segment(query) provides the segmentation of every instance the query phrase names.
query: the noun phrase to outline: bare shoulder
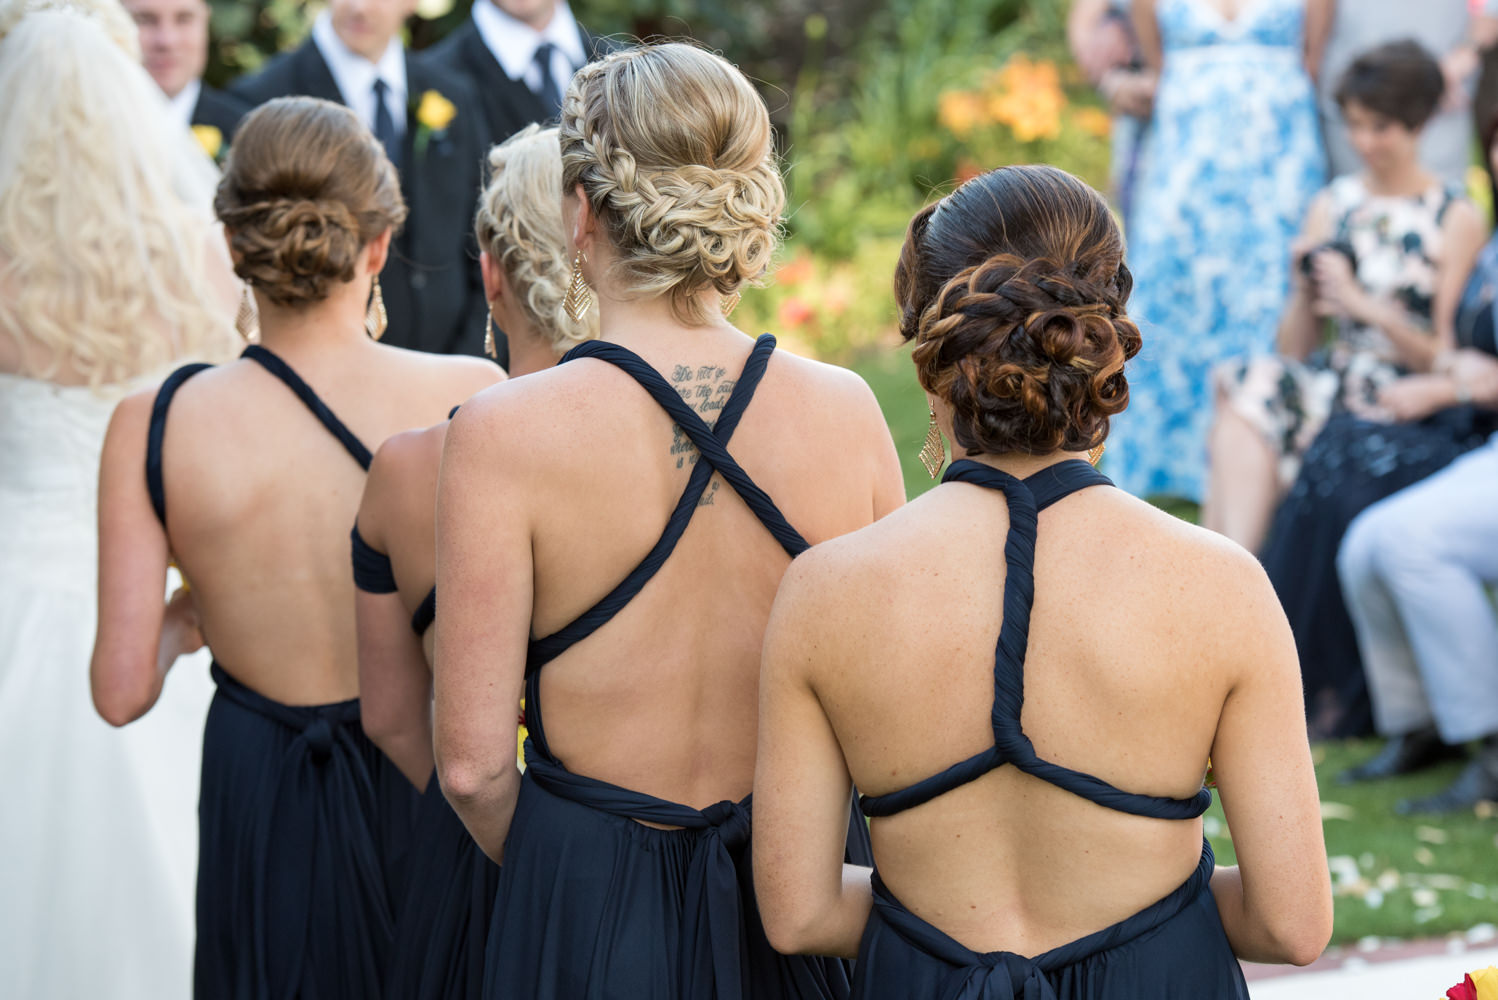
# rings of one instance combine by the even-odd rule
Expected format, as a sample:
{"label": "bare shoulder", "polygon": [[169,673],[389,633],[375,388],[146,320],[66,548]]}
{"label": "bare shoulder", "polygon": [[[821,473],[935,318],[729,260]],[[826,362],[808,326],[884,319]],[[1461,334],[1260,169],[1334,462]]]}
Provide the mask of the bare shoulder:
{"label": "bare shoulder", "polygon": [[788,390],[797,400],[797,406],[807,412],[837,413],[839,421],[845,424],[851,419],[883,429],[884,421],[882,411],[872,390],[862,377],[850,369],[800,356],[786,351],[777,351],[772,360],[770,370],[783,379]]}
{"label": "bare shoulder", "polygon": [[1461,196],[1453,199],[1447,207],[1442,222],[1443,232],[1448,239],[1455,237],[1471,241],[1480,241],[1485,235],[1485,224],[1478,208],[1467,197]]}
{"label": "bare shoulder", "polygon": [[114,451],[124,447],[143,447],[158,388],[153,387],[129,394],[118,402],[110,418],[104,445],[106,451]]}
{"label": "bare shoulder", "polygon": [[416,476],[433,466],[440,456],[448,425],[446,421],[430,427],[414,429],[397,433],[386,439],[376,451],[368,473],[371,482],[387,480],[396,481],[409,476]]}
{"label": "bare shoulder", "polygon": [[782,579],[775,602],[793,604],[808,618],[831,623],[834,608],[838,609],[837,619],[844,622],[865,613],[872,623],[885,616],[870,595],[895,594],[908,588],[913,578],[929,569],[919,555],[933,535],[942,531],[940,514],[932,509],[940,503],[933,491],[858,529],[817,544],[795,558]]}
{"label": "bare shoulder", "polygon": [[463,391],[464,398],[507,378],[505,371],[489,359],[460,355],[442,355],[388,346],[391,357],[398,358],[404,373],[410,373],[413,369],[444,386]]}

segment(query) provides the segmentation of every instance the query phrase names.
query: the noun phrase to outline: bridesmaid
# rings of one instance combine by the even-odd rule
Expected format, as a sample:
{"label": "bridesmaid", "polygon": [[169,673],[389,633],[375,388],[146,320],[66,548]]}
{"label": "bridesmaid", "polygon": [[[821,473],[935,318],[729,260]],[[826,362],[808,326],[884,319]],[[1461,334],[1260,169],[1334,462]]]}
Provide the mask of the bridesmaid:
{"label": "bridesmaid", "polygon": [[[433,524],[439,461],[448,424],[394,435],[375,454],[352,536],[359,646],[361,716],[365,732],[424,794],[418,810],[409,894],[397,918],[387,998],[477,997],[482,982],[484,947],[499,869],[483,855],[441,793],[433,771],[431,712],[430,628],[435,614],[435,542]],[[561,171],[557,131],[532,125],[489,152],[490,180],[481,197],[475,226],[491,318],[508,336],[513,377],[553,366],[565,349],[594,335],[596,322],[593,311],[576,321],[562,307],[567,277],[560,199]]]}
{"label": "bridesmaid", "polygon": [[[1119,231],[1101,195],[1053,167],[1007,167],[976,178],[914,218],[895,275],[903,328],[934,413],[927,461],[934,474],[943,457],[939,433],[952,440],[955,459],[940,486],[880,523],[811,551],[785,574],[765,639],[756,797],[756,881],[769,940],[784,951],[857,956],[854,997],[1096,1000],[1248,997],[1238,960],[1308,963],[1331,934],[1331,896],[1293,643],[1270,586],[1247,552],[1129,497],[1086,463],[1130,400],[1124,367],[1142,341],[1124,309],[1132,284]],[[840,864],[841,804],[853,782],[867,790],[877,870]],[[1215,868],[1199,819],[1212,800],[1201,779],[1210,752],[1241,867]]]}
{"label": "bridesmaid", "polygon": [[[598,297],[601,339],[570,350],[559,366],[481,393],[454,418],[445,442],[437,505],[437,581],[443,607],[435,626],[435,751],[442,788],[486,854],[504,862],[489,937],[484,996],[499,998],[835,996],[847,991],[846,967],[833,960],[786,959],[771,952],[760,929],[747,867],[760,636],[789,557],[814,542],[864,526],[902,503],[902,481],[888,431],[868,386],[847,372],[776,351],[769,334],[752,341],[726,318],[741,287],[761,277],[770,262],[784,201],[766,108],[748,81],[723,59],[687,45],[667,44],[622,51],[578,71],[560,118],[565,229],[574,272],[569,307]],[[517,770],[509,725],[524,684],[529,735],[524,776]]]}
{"label": "bridesmaid", "polygon": [[[500,371],[488,362],[407,352],[372,342],[383,331],[377,277],[405,211],[395,173],[377,141],[348,109],[309,97],[271,101],[248,116],[238,134],[215,202],[238,274],[254,292],[261,338],[234,364],[179,368],[156,393],[130,396],[117,408],[106,438],[100,476],[100,621],[94,668],[95,699],[102,715],[123,724],[152,707],[176,653],[209,644],[217,689],[204,732],[195,986],[198,997],[378,997],[391,939],[394,866],[409,834],[416,796],[359,728],[355,630],[347,538],[374,445],[399,431],[439,420],[454,403],[495,382]],[[172,557],[191,583],[163,607],[159,599]]]}

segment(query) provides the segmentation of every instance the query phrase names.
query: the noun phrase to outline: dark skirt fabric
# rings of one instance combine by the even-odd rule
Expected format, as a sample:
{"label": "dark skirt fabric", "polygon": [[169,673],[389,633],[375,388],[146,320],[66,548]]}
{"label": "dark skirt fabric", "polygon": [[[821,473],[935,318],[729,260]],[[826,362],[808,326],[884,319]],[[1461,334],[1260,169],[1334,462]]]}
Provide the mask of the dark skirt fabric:
{"label": "dark skirt fabric", "polygon": [[1205,842],[1199,867],[1185,883],[1163,899],[1113,926],[1029,959],[1009,952],[975,953],[905,908],[875,875],[874,907],[860,945],[853,991],[855,1000],[1206,1000],[1247,1000],[1248,992],[1239,963],[1231,950],[1209,887],[1215,859]]}
{"label": "dark skirt fabric", "polygon": [[1372,712],[1356,636],[1343,600],[1336,568],[1336,554],[1351,520],[1374,503],[1433,474],[1484,440],[1492,426],[1470,407],[1457,407],[1413,423],[1375,423],[1343,412],[1332,416],[1307,450],[1297,479],[1276,513],[1261,560],[1292,626],[1301,663],[1309,729],[1313,739],[1354,737],[1373,733]]}
{"label": "dark skirt fabric", "polygon": [[[847,997],[850,987],[850,964],[838,959],[782,956],[769,947],[759,920],[751,883],[749,801],[720,803],[701,811],[581,776],[538,754],[528,741],[526,769],[508,838],[489,936],[483,996],[488,1000],[633,1000],[644,997],[689,1000],[763,1000]],[[850,860],[869,864],[867,826],[856,810],[850,820]],[[684,828],[665,831],[640,824],[636,818]]]}
{"label": "dark skirt fabric", "polygon": [[410,784],[361,731],[357,700],[318,706],[285,706],[248,689],[215,664],[211,669],[217,688],[205,726],[201,787],[195,996],[227,1000],[303,998],[365,1000],[380,997],[392,939],[394,902],[402,891],[417,797]]}
{"label": "dark skirt fabric", "polygon": [[446,799],[434,773],[418,807],[408,893],[396,919],[394,946],[385,996],[386,1000],[462,1000],[481,996],[487,936],[500,870],[480,849]]}

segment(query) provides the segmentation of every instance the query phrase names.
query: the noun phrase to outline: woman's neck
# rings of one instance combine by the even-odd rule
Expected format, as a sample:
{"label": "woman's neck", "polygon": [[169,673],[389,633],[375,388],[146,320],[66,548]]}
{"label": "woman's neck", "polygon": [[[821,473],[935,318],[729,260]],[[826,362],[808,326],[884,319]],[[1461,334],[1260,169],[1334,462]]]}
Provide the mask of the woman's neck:
{"label": "woman's neck", "polygon": [[1364,175],[1366,187],[1370,194],[1378,196],[1403,197],[1419,195],[1427,190],[1434,181],[1434,176],[1424,169],[1416,159],[1384,171],[1367,170]]}
{"label": "woman's neck", "polygon": [[645,298],[625,298],[600,290],[599,297],[600,333],[598,338],[632,349],[643,343],[656,344],[679,342],[684,347],[698,343],[708,333],[730,333],[743,336],[719,311],[717,293],[708,291],[699,296],[708,321],[699,326],[691,326],[682,322],[673,312],[668,294]]}
{"label": "woman's neck", "polygon": [[260,344],[275,353],[304,352],[315,346],[338,348],[367,341],[368,335],[364,327],[365,305],[363,299],[354,288],[339,288],[321,301],[302,307],[280,306],[270,302],[263,294],[255,292],[260,318]]}
{"label": "woman's neck", "polygon": [[952,461],[966,459],[991,467],[1020,479],[1024,479],[1052,466],[1068,460],[1089,460],[1086,452],[1057,451],[1042,455],[1034,455],[1022,453],[1007,453],[998,455],[966,452],[953,441]]}

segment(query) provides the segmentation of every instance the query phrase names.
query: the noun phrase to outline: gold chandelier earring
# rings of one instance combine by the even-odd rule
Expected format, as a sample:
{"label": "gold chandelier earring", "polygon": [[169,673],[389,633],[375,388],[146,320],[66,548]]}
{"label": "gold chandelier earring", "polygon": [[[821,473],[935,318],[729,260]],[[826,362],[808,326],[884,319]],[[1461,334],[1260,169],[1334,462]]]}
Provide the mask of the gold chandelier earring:
{"label": "gold chandelier earring", "polygon": [[945,446],[936,417],[933,404],[928,399],[928,411],[929,417],[928,430],[923,444],[918,454],[919,459],[932,479],[936,479],[945,460]]}
{"label": "gold chandelier earring", "polygon": [[741,300],[741,293],[736,290],[729,295],[720,297],[720,306],[722,313],[725,318],[729,317],[733,312]]}
{"label": "gold chandelier earring", "polygon": [[570,279],[564,297],[563,306],[569,317],[576,323],[582,322],[593,300],[593,292],[582,275],[581,265],[587,261],[585,254],[578,249],[572,263]]}
{"label": "gold chandelier earring", "polygon": [[259,336],[258,314],[251,290],[251,284],[247,279],[242,286],[242,293],[234,322],[237,331],[246,342],[255,342]]}
{"label": "gold chandelier earring", "polygon": [[495,336],[494,332],[495,326],[491,311],[486,310],[486,326],[484,340],[484,352],[491,358],[497,360],[498,356]]}
{"label": "gold chandelier earring", "polygon": [[378,342],[386,331],[388,324],[388,315],[383,299],[381,285],[377,276],[373,284],[372,292],[366,312],[364,325],[369,337]]}
{"label": "gold chandelier earring", "polygon": [[1096,467],[1104,454],[1106,446],[1104,443],[1100,443],[1088,451],[1088,460],[1093,467]]}

